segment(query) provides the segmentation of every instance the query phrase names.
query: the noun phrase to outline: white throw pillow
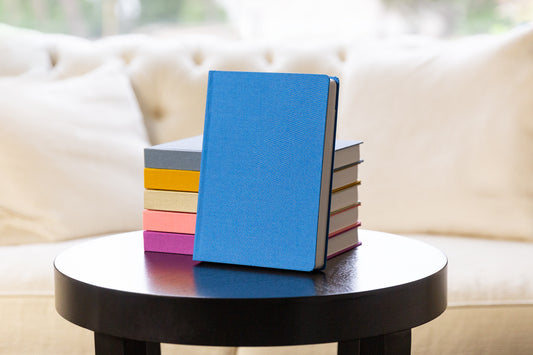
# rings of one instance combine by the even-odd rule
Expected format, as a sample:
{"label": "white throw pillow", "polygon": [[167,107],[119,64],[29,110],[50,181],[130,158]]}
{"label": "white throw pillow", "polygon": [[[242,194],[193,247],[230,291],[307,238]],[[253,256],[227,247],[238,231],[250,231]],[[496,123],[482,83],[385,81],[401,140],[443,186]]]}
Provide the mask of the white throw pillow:
{"label": "white throw pillow", "polygon": [[347,56],[346,71],[341,84],[341,99],[337,131],[339,137],[364,140],[361,156],[366,160],[359,171],[363,183],[360,189],[362,204],[360,216],[365,228],[405,233],[433,233],[533,240],[533,27],[529,26],[501,35],[481,36],[446,42],[429,42],[424,45],[385,45],[381,43],[366,46],[364,52],[355,47]]}
{"label": "white throw pillow", "polygon": [[142,117],[124,67],[117,60],[83,75],[62,80],[32,80],[28,77],[10,78],[0,78],[0,245],[55,241],[108,233],[141,229],[143,190],[143,150],[148,144]]}
{"label": "white throw pillow", "polygon": [[50,55],[46,48],[45,36],[35,31],[14,27],[0,23],[0,76],[30,75],[37,75],[45,73],[49,71],[52,65]]}

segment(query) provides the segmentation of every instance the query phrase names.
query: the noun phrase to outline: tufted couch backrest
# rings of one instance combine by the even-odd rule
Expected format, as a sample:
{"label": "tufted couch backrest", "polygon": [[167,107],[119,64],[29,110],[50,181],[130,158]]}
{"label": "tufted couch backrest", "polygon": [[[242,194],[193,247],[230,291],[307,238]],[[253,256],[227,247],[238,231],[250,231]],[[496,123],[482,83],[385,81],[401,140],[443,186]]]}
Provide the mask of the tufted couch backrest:
{"label": "tufted couch backrest", "polygon": [[47,72],[57,79],[81,75],[114,58],[118,58],[125,63],[135,92],[146,123],[151,143],[156,144],[202,133],[208,70],[219,70],[325,73],[338,76],[342,80],[348,49],[347,44],[315,43],[300,44],[280,43],[260,43],[248,41],[222,40],[214,36],[199,36],[191,35],[170,39],[156,39],[141,35],[126,35],[93,41],[62,35],[46,35],[28,31],[22,32],[16,29],[18,35],[8,53],[11,58],[3,57],[0,75],[17,75],[37,71]]}
{"label": "tufted couch backrest", "polygon": [[154,38],[142,35],[126,35],[93,41],[61,35],[49,35],[6,28],[0,29],[0,76],[47,76],[58,79],[79,75],[117,58],[124,63],[143,115],[151,143],[156,144],[202,133],[208,70],[232,70],[323,73],[340,77],[338,138],[363,140],[362,153],[365,162],[361,169],[362,186],[360,196],[363,203],[361,216],[364,227],[403,233],[433,233],[533,240],[533,119],[533,28],[523,27],[502,35],[480,36],[447,42],[416,38],[397,40],[362,40],[348,43],[322,42],[256,42],[190,35],[171,38]]}

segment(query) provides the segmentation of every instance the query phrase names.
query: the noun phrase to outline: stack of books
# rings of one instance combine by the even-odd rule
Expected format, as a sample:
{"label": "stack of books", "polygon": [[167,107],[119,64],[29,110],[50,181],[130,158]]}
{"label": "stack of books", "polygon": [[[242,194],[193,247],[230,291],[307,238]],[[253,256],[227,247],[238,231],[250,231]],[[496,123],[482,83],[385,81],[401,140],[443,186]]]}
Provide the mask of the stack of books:
{"label": "stack of books", "polygon": [[[144,243],[145,251],[192,255],[196,220],[196,206],[198,197],[199,177],[203,135],[153,146],[145,149],[145,199],[143,215]],[[361,182],[358,178],[358,165],[364,161],[360,159],[360,141],[337,140],[335,144],[334,170],[332,181],[328,247],[327,256],[331,258],[358,246],[358,228],[361,224],[358,220],[358,208],[361,204],[358,199],[358,186]]]}
{"label": "stack of books", "polygon": [[358,199],[358,186],[362,183],[358,178],[358,165],[364,161],[360,159],[360,148],[361,141],[337,140],[335,144],[334,168],[332,178],[331,202],[329,223],[328,246],[327,255],[328,259],[354,248],[360,244],[358,236],[358,227],[362,224],[358,219],[358,210],[361,203]]}
{"label": "stack of books", "polygon": [[202,136],[162,144],[147,148],[144,152],[145,167],[144,174],[144,209],[143,213],[144,245],[145,251],[193,255],[200,170]]}

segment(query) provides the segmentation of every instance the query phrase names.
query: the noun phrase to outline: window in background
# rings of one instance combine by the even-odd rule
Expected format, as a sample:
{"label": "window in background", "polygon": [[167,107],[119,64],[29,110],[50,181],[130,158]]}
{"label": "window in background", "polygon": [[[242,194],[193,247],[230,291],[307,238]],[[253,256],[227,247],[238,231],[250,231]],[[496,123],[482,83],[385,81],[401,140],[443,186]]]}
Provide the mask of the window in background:
{"label": "window in background", "polygon": [[231,23],[239,29],[239,33],[244,37],[255,38],[299,38],[312,36],[326,38],[339,37],[348,39],[361,36],[376,36],[385,37],[406,34],[415,34],[439,37],[455,37],[469,34],[501,32],[519,24],[533,19],[533,1],[529,0],[346,0],[218,0],[224,7]]}
{"label": "window in background", "polygon": [[273,39],[313,37],[332,38],[350,38],[362,36],[392,36],[400,34],[419,34],[440,37],[451,37],[477,33],[491,33],[504,31],[516,25],[533,19],[533,1],[528,0],[306,0],[0,0],[0,22],[47,32],[61,32],[87,37],[97,37],[121,33],[136,32],[164,33],[176,30],[206,28],[211,32],[230,31],[244,38],[262,38]]}
{"label": "window in background", "polygon": [[0,22],[16,26],[33,29],[45,32],[55,32],[72,34],[85,37],[97,37],[122,33],[154,31],[159,28],[168,27],[211,24],[225,22],[225,14],[223,9],[215,4],[215,0],[0,0]]}
{"label": "window in background", "polygon": [[384,5],[389,11],[397,14],[404,19],[404,29],[407,32],[421,33],[428,32],[442,37],[457,36],[480,33],[495,33],[504,31],[519,24],[533,20],[533,2],[528,0],[402,0],[382,0]]}

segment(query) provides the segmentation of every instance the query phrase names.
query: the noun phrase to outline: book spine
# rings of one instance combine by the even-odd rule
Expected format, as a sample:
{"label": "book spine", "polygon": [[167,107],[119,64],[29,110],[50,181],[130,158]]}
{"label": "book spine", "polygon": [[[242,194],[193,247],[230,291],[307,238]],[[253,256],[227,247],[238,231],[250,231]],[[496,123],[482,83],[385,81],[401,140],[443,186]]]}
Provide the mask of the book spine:
{"label": "book spine", "polygon": [[200,169],[200,160],[201,152],[190,151],[181,151],[157,149],[149,148],[145,148],[144,152],[145,162],[145,168],[164,169],[171,169],[180,170],[199,171]]}
{"label": "book spine", "polygon": [[[208,92],[206,96],[205,115],[204,122],[204,132],[202,144],[202,152],[200,168],[200,176],[202,176],[202,172],[206,169],[204,160],[205,161],[209,155],[209,150],[207,142],[208,135],[211,131],[210,127],[211,121],[212,99],[209,93],[209,88],[213,87],[213,82],[216,71],[210,71],[208,75],[208,81],[207,85],[208,89]],[[201,234],[202,220],[201,215],[197,215],[196,222],[195,235]],[[202,247],[201,239],[197,238],[194,244],[193,255],[197,254]],[[197,210],[200,209],[203,204],[202,195],[199,193],[199,197],[197,203]],[[206,181],[200,178],[199,185],[199,192],[204,189],[205,182]]]}
{"label": "book spine", "polygon": [[191,192],[198,192],[199,186],[199,177],[200,173],[197,171],[180,170],[168,169],[162,169],[144,168],[144,184],[146,189],[180,191]]}
{"label": "book spine", "polygon": [[[328,236],[329,232],[329,222],[331,207],[331,194],[333,183],[334,162],[335,154],[335,142],[337,123],[338,96],[339,90],[339,79],[334,77],[329,77],[330,80],[333,79],[336,85],[329,85],[328,96],[328,105],[325,122],[326,125],[324,135],[324,148],[323,146],[324,153],[323,160],[326,164],[323,165],[322,174],[322,179],[327,178],[328,180],[324,182],[328,186],[323,187],[321,193],[328,193],[327,204],[327,209],[319,211],[322,218],[326,219],[325,224],[325,235]],[[328,242],[328,238],[325,238],[324,247],[326,251],[323,256],[322,266],[317,269],[324,269],[326,266]],[[333,102],[335,103],[333,107],[330,106]],[[334,110],[332,114],[328,111]],[[332,99],[332,94],[336,96]],[[317,236],[317,241],[321,238]],[[331,92],[332,88],[335,92]],[[323,231],[319,231],[320,234]]]}
{"label": "book spine", "polygon": [[188,234],[195,234],[196,217],[196,213],[189,213],[165,211],[149,210],[143,210],[143,229],[146,230],[177,233]]}
{"label": "book spine", "polygon": [[154,190],[144,190],[144,209],[153,210],[196,213],[197,209],[198,193],[174,191]]}
{"label": "book spine", "polygon": [[188,255],[192,255],[194,242],[194,235],[171,233],[151,231],[143,231],[144,250],[148,252],[156,252],[180,254]]}

